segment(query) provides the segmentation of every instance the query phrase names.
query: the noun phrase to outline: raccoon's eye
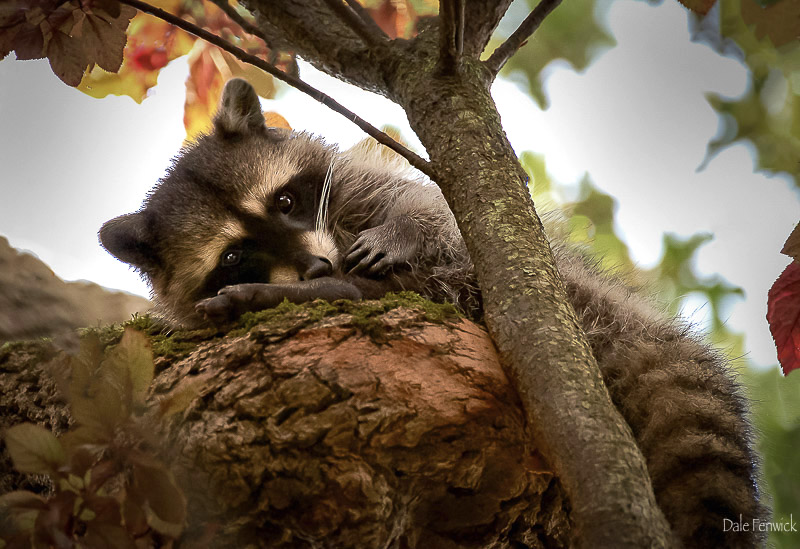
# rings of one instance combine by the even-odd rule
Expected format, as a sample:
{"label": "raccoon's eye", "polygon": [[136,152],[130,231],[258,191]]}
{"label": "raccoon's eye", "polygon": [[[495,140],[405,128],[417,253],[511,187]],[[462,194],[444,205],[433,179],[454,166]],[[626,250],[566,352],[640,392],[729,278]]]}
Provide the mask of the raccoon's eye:
{"label": "raccoon's eye", "polygon": [[276,204],[278,209],[281,213],[286,214],[290,213],[294,207],[294,198],[289,192],[284,192],[277,196],[276,200]]}
{"label": "raccoon's eye", "polygon": [[241,261],[242,251],[240,250],[227,250],[221,255],[220,265],[224,267],[228,267],[237,265]]}

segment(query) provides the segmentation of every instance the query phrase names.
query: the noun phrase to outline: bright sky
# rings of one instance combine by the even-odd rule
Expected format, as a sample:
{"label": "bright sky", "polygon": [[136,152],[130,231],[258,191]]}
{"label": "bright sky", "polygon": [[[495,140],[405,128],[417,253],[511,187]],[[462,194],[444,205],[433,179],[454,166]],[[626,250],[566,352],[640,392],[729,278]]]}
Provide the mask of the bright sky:
{"label": "bright sky", "polygon": [[[558,182],[576,185],[587,171],[596,185],[619,200],[617,218],[620,230],[640,265],[650,267],[660,258],[663,231],[685,236],[704,231],[715,233],[715,240],[700,249],[697,266],[701,275],[719,274],[746,291],[746,299],[732,302],[727,321],[732,329],[746,332],[750,359],[761,365],[776,364],[775,352],[765,319],[767,289],[790,260],[777,252],[800,217],[800,194],[785,176],[768,178],[755,172],[752,148],[742,145],[726,149],[701,172],[696,171],[718,127],[717,116],[703,97],[707,91],[734,97],[746,91],[746,69],[736,61],[720,57],[705,46],[689,42],[685,9],[673,0],[654,8],[646,3],[621,0],[613,3],[607,21],[619,45],[603,54],[580,76],[563,63],[547,69],[546,91],[552,104],[544,113],[512,83],[498,80],[493,90],[510,140],[519,154],[528,149],[545,155],[549,172]],[[105,220],[138,209],[149,188],[161,177],[184,137],[182,118],[186,64],[178,60],[162,71],[158,85],[141,106],[126,97],[90,98],[58,81],[45,61],[19,62],[8,58],[0,63],[0,235],[7,236],[13,246],[34,252],[65,280],[85,279],[147,296],[147,289],[136,274],[101,249],[95,234]],[[294,91],[265,102],[265,109],[279,111],[295,129],[307,129],[345,147],[364,138],[360,130],[339,115]],[[404,137],[415,143],[401,109],[385,100],[336,81],[303,66],[302,76],[378,126],[387,123],[404,129]],[[683,309],[701,324],[709,308],[691,295]]]}

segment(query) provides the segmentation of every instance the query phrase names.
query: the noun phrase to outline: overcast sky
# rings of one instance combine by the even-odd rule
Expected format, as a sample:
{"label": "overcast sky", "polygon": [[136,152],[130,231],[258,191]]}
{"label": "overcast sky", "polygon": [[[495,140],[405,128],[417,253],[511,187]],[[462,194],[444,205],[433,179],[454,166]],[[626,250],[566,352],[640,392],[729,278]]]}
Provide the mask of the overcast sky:
{"label": "overcast sky", "polygon": [[[752,149],[745,144],[726,149],[698,174],[708,141],[716,134],[719,120],[702,95],[710,91],[736,97],[746,91],[746,69],[736,61],[720,57],[706,46],[689,42],[686,13],[677,1],[668,1],[656,8],[645,3],[621,0],[612,4],[607,21],[619,44],[604,53],[580,76],[562,63],[548,68],[545,88],[552,106],[542,113],[514,84],[498,80],[493,91],[510,139],[518,153],[529,150],[545,154],[548,170],[557,182],[575,185],[588,172],[596,185],[618,199],[617,223],[637,262],[645,268],[659,261],[663,232],[687,236],[703,231],[715,233],[714,241],[700,249],[697,266],[701,276],[718,273],[747,292],[746,299],[735,301],[727,312],[730,328],[746,332],[750,359],[763,366],[777,363],[765,319],[767,289],[790,260],[777,252],[800,217],[800,195],[787,177],[767,177],[755,173]],[[7,236],[13,246],[34,252],[66,280],[85,279],[147,296],[147,289],[135,273],[100,249],[95,234],[105,220],[138,209],[146,193],[161,176],[185,135],[182,123],[186,63],[179,60],[162,71],[158,85],[141,106],[126,97],[90,98],[58,81],[45,61],[20,62],[10,58],[0,62],[0,235]],[[338,115],[299,93],[289,92],[263,106],[282,113],[295,129],[306,129],[347,146],[364,138],[360,130]],[[384,99],[361,92],[303,67],[302,76],[378,126],[387,123],[406,129],[404,137],[415,144],[402,111]],[[684,309],[700,322],[709,309],[701,301],[690,297]]]}

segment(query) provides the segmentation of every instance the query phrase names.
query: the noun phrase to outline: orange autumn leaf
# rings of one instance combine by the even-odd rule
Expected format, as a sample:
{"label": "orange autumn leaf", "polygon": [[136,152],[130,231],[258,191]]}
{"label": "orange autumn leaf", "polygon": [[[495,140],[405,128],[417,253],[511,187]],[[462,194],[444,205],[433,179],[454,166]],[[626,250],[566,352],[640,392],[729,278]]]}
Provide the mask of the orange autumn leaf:
{"label": "orange autumn leaf", "polygon": [[278,113],[272,111],[264,112],[265,121],[268,127],[272,127],[285,129],[290,130],[292,129],[289,123],[283,116]]}

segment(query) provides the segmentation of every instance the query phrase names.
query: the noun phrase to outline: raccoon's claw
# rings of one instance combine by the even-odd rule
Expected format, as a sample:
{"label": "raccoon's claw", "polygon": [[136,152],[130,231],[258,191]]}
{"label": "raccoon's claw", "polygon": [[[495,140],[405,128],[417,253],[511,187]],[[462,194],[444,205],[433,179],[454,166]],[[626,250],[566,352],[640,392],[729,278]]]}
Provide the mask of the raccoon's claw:
{"label": "raccoon's claw", "polygon": [[346,254],[345,259],[345,269],[350,274],[356,274],[367,275],[376,277],[384,274],[391,268],[410,262],[418,252],[420,246],[421,234],[418,226],[412,219],[402,216],[390,220],[379,226],[361,232]]}
{"label": "raccoon's claw", "polygon": [[204,299],[195,305],[195,311],[206,319],[215,324],[220,324],[232,320],[232,305],[230,299],[224,295],[219,295],[211,298]]}

